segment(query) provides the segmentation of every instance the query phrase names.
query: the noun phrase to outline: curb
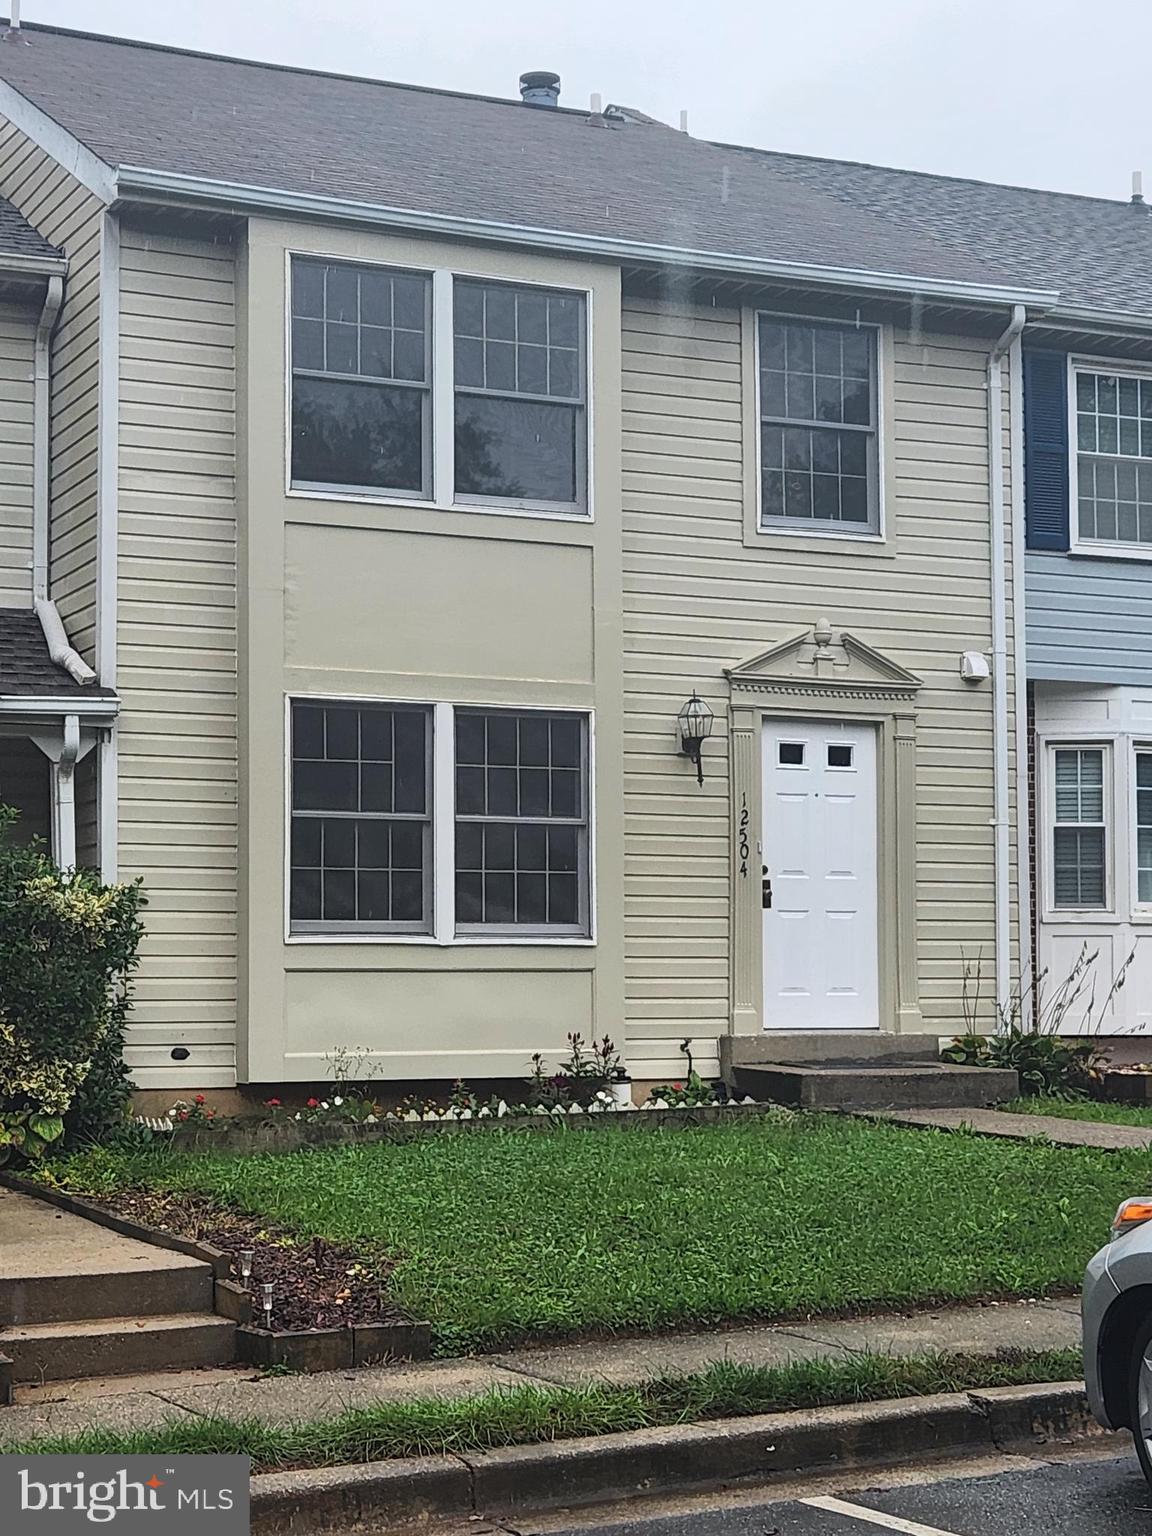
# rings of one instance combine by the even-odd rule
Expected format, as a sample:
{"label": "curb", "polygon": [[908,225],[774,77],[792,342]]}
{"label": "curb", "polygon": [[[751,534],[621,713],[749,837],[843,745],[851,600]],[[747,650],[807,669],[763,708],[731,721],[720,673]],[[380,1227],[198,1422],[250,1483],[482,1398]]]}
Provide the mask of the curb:
{"label": "curb", "polygon": [[769,1483],[787,1474],[845,1472],[919,1459],[972,1456],[1104,1433],[1094,1426],[1080,1382],[1004,1388],[665,1427],[495,1450],[256,1476],[251,1485],[252,1536],[339,1530],[356,1523],[410,1520],[432,1515],[500,1517],[670,1492]]}

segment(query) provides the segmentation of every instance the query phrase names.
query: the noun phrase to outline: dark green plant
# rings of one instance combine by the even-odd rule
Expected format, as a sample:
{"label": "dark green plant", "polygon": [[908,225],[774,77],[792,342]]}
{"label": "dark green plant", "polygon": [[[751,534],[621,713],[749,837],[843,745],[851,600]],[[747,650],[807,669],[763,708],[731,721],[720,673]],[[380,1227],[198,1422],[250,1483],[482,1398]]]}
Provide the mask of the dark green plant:
{"label": "dark green plant", "polygon": [[941,1052],[944,1060],[955,1064],[997,1067],[1018,1071],[1022,1093],[1027,1096],[1061,1095],[1081,1098],[1096,1091],[1108,1059],[1098,1039],[1112,1002],[1123,987],[1135,955],[1131,953],[1111,978],[1102,998],[1098,1000],[1096,966],[1100,954],[1084,945],[1072,968],[1059,984],[1049,991],[1047,969],[1021,979],[1004,1002],[994,1004],[995,1031],[986,1035],[978,1028],[984,1013],[981,998],[983,979],[981,957],[965,965],[961,1006],[968,1029]]}
{"label": "dark green plant", "polygon": [[105,886],[90,872],[57,870],[41,844],[18,845],[10,834],[17,813],[0,806],[0,1163],[13,1158],[34,1162],[64,1135],[64,1119],[93,1070],[100,1074],[94,1087],[104,1111],[81,1100],[80,1117],[92,1123],[106,1111],[117,1114],[116,1070],[110,1059],[122,1036],[142,928],[138,914],[145,901],[139,884]]}
{"label": "dark green plant", "polygon": [[943,1059],[954,1064],[986,1066],[1015,1070],[1019,1075],[1022,1093],[1028,1096],[1087,1097],[1099,1081],[1106,1058],[1095,1039],[1047,1034],[1032,1030],[1011,1029],[1005,1033],[987,1036],[969,1034],[958,1037],[942,1053]]}

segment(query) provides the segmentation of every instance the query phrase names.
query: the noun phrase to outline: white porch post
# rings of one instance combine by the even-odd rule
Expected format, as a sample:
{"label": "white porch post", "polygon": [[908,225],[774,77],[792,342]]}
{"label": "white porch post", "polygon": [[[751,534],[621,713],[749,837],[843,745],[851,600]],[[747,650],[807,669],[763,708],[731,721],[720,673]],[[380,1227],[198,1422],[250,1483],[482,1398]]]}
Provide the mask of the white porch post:
{"label": "white porch post", "polygon": [[78,715],[66,714],[63,720],[63,733],[59,755],[53,760],[51,774],[52,820],[53,830],[53,855],[60,869],[74,869],[76,864],[75,770],[80,750],[80,732]]}

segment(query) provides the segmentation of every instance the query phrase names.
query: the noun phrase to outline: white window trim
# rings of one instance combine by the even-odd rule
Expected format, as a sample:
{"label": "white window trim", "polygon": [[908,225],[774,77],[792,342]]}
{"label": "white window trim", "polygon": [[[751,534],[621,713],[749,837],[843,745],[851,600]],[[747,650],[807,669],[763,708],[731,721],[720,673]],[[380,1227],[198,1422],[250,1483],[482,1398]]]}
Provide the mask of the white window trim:
{"label": "white window trim", "polygon": [[[1040,836],[1038,840],[1043,872],[1043,918],[1045,922],[1083,924],[1114,924],[1118,921],[1117,850],[1126,832],[1117,814],[1122,802],[1115,791],[1118,756],[1116,739],[1097,735],[1080,736],[1073,733],[1040,738],[1039,747],[1043,754],[1043,769],[1038,787]],[[1074,750],[1093,749],[1102,750],[1103,806],[1105,841],[1105,905],[1098,907],[1057,906],[1054,897],[1055,871],[1055,753],[1063,749]]]}
{"label": "white window trim", "polygon": [[[887,367],[887,328],[879,322],[859,321],[833,316],[755,308],[752,312],[753,372],[752,388],[755,416],[754,473],[755,495],[755,531],[762,537],[811,537],[877,545],[886,544],[885,451],[887,424],[885,380]],[[762,414],[761,408],[760,325],[761,318],[870,330],[875,336],[875,358],[876,424],[875,428],[876,526],[862,531],[812,519],[793,526],[783,522],[763,522],[763,471],[761,447]]]}
{"label": "white window trim", "polygon": [[[593,291],[590,287],[516,276],[506,272],[417,265],[287,247],[284,254],[284,492],[286,497],[406,508],[410,510],[524,517],[584,525],[594,522],[594,378],[592,338],[594,334]],[[430,478],[429,494],[377,492],[369,488],[299,485],[292,480],[292,260],[296,259],[382,269],[428,277],[431,281]],[[568,510],[551,503],[456,495],[454,473],[455,410],[453,284],[456,277],[466,281],[489,282],[576,295],[583,299],[584,311],[581,349],[584,367],[583,506]]]}
{"label": "white window trim", "polygon": [[[595,710],[589,708],[548,703],[470,700],[449,702],[427,699],[294,691],[284,694],[284,840],[282,870],[283,898],[283,937],[286,945],[400,945],[430,947],[594,947],[597,942]],[[295,702],[323,705],[401,705],[432,710],[432,931],[428,933],[293,933],[291,921],[292,707]],[[587,858],[588,934],[455,934],[455,713],[457,708],[484,711],[567,713],[581,716],[587,724]]]}
{"label": "white window trim", "polygon": [[1126,798],[1128,809],[1130,902],[1131,921],[1138,924],[1152,921],[1152,900],[1141,901],[1139,891],[1137,784],[1136,760],[1139,753],[1152,754],[1152,739],[1139,736],[1127,737],[1126,770],[1127,775]]}
{"label": "white window trim", "polygon": [[[1082,538],[1079,531],[1078,461],[1077,378],[1079,373],[1105,373],[1152,381],[1152,368],[1125,360],[1068,354],[1067,363],[1067,413],[1069,516],[1069,552],[1091,558],[1152,562],[1152,544],[1135,544],[1124,542]],[[1124,462],[1144,462],[1152,465],[1152,460],[1135,461],[1126,456]]]}

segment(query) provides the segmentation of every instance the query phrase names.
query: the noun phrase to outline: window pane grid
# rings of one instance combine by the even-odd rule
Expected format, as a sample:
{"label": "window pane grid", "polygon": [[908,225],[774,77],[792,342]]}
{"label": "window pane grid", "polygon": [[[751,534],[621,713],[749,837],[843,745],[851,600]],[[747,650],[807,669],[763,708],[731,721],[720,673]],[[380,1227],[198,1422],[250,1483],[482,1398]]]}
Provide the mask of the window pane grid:
{"label": "window pane grid", "polygon": [[291,919],[301,929],[337,925],[427,931],[429,920],[431,829],[429,810],[429,718],[427,710],[294,703],[292,711]]}
{"label": "window pane grid", "polygon": [[430,281],[425,275],[295,258],[292,265],[292,475],[297,482],[427,494],[430,435]]}
{"label": "window pane grid", "polygon": [[584,302],[580,295],[457,279],[454,284],[455,436],[456,493],[462,495],[576,508],[584,497],[585,429]]}
{"label": "window pane grid", "polygon": [[1056,907],[1100,908],[1106,906],[1106,838],[1104,784],[1104,751],[1100,748],[1065,748],[1054,751],[1053,901]]}
{"label": "window pane grid", "polygon": [[762,520],[796,520],[869,526],[874,523],[876,400],[875,342],[873,332],[852,328],[778,321],[766,316],[759,320]]}
{"label": "window pane grid", "polygon": [[1075,377],[1078,524],[1080,537],[1109,543],[1152,544],[1152,379],[1077,370]]}
{"label": "window pane grid", "polygon": [[582,932],[586,902],[587,814],[586,758],[583,720],[572,715],[459,712],[456,729],[456,914],[458,927],[498,929],[524,927]]}

